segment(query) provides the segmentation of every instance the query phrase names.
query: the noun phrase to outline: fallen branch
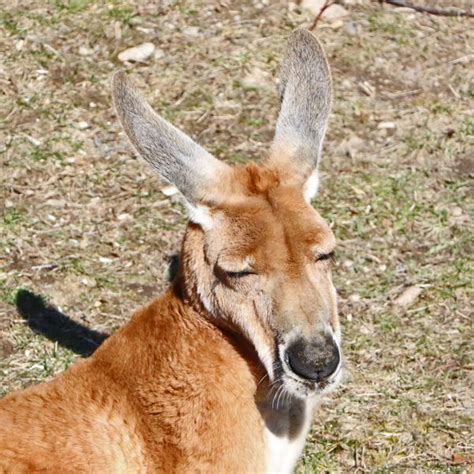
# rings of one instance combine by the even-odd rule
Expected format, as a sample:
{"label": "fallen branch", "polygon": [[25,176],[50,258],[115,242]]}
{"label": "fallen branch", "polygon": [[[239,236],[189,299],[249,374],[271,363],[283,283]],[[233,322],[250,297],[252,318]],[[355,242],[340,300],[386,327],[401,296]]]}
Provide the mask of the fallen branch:
{"label": "fallen branch", "polygon": [[381,4],[385,3],[400,7],[408,8],[418,12],[427,13],[433,15],[443,16],[464,17],[474,17],[474,11],[468,11],[452,7],[446,9],[442,9],[430,6],[423,6],[415,5],[411,3],[404,0],[378,0]]}
{"label": "fallen branch", "polygon": [[335,3],[334,1],[330,0],[326,0],[324,4],[321,8],[318,14],[315,18],[311,25],[308,29],[309,31],[313,31],[317,25],[317,24],[319,21],[325,10]]}

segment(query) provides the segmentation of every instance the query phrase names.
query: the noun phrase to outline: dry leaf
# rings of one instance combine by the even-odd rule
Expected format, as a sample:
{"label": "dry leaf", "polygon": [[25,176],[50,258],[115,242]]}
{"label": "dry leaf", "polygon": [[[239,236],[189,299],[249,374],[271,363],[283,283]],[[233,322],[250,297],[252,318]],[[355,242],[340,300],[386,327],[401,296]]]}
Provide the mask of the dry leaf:
{"label": "dry leaf", "polygon": [[149,58],[153,55],[155,51],[155,47],[153,43],[144,43],[134,47],[130,48],[123,51],[118,55],[118,59],[123,62],[142,62]]}
{"label": "dry leaf", "polygon": [[472,464],[474,461],[472,458],[469,458],[461,454],[454,454],[452,455],[451,464],[456,465],[468,464]]}
{"label": "dry leaf", "polygon": [[410,286],[403,291],[393,302],[395,305],[405,307],[409,306],[414,303],[414,302],[422,292],[421,288],[417,286]]}

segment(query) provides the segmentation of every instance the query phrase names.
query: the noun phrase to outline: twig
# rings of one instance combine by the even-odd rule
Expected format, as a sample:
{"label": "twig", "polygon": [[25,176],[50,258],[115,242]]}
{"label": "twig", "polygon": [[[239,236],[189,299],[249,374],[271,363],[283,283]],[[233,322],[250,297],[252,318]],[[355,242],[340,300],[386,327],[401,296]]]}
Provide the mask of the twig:
{"label": "twig", "polygon": [[442,9],[430,6],[423,6],[415,5],[411,3],[404,0],[378,0],[381,4],[385,3],[400,7],[408,8],[420,12],[427,13],[433,15],[443,16],[464,17],[474,17],[474,12],[470,11],[462,10],[454,7],[450,7],[447,9]]}
{"label": "twig", "polygon": [[308,29],[309,31],[313,31],[317,25],[318,22],[323,14],[325,10],[335,3],[336,2],[334,2],[330,0],[326,0],[324,4],[321,8],[318,14],[315,18],[311,25]]}

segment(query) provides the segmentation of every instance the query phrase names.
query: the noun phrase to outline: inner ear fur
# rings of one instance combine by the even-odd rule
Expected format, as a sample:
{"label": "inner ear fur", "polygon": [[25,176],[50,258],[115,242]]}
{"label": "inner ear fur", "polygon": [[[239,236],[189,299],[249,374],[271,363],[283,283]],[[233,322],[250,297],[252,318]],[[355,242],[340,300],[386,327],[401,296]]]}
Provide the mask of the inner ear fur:
{"label": "inner ear fur", "polygon": [[215,186],[229,170],[228,165],[216,159],[187,135],[179,130],[156,113],[139,92],[135,84],[125,73],[120,71],[113,77],[113,95],[115,107],[125,132],[136,151],[162,176],[170,182],[175,184],[191,205],[197,205],[211,192]]}
{"label": "inner ear fur", "polygon": [[320,160],[322,148],[331,106],[332,96],[331,76],[325,53],[320,43],[312,33],[306,30],[297,30],[290,37],[286,56],[282,64],[279,89],[281,106],[269,160],[271,164],[283,172],[293,176],[303,185],[311,177],[311,181],[307,187],[317,188],[317,181],[314,177]]}

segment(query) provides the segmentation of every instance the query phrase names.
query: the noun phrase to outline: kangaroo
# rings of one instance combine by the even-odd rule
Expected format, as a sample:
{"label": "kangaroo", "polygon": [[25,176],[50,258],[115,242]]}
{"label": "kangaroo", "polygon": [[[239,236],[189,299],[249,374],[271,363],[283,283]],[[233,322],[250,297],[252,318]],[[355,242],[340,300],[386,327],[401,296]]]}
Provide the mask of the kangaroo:
{"label": "kangaroo", "polygon": [[341,333],[330,266],[336,240],[329,226],[310,204],[318,188],[318,167],[331,104],[331,80],[328,64],[321,45],[309,31],[299,29],[291,35],[279,85],[281,104],[275,136],[267,157],[261,163],[233,167],[218,160],[154,112],[124,72],[117,72],[113,81],[113,98],[120,121],[136,152],[183,193],[189,212],[189,221],[183,241],[178,274],[167,292],[135,313],[129,323],[107,339],[90,358],[81,360],[51,381],[6,396],[0,403],[0,472],[190,473],[292,473],[303,448],[317,402],[338,384],[342,371]]}

